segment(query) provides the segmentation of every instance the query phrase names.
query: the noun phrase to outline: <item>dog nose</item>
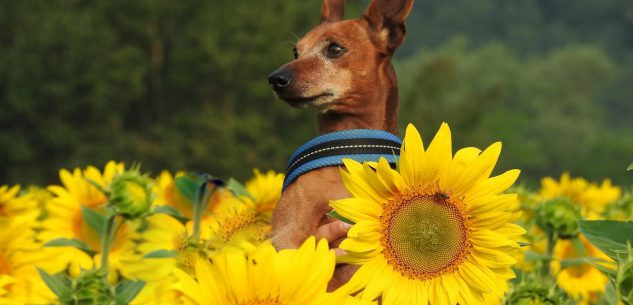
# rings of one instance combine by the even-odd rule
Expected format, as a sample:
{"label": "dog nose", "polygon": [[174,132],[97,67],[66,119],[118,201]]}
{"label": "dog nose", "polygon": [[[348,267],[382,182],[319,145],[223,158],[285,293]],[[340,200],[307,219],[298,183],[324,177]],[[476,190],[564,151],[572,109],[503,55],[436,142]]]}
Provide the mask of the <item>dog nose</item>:
{"label": "dog nose", "polygon": [[278,90],[283,89],[287,87],[291,84],[292,80],[292,73],[288,70],[283,69],[285,70],[279,70],[272,73],[268,78],[269,83],[273,86],[273,89]]}

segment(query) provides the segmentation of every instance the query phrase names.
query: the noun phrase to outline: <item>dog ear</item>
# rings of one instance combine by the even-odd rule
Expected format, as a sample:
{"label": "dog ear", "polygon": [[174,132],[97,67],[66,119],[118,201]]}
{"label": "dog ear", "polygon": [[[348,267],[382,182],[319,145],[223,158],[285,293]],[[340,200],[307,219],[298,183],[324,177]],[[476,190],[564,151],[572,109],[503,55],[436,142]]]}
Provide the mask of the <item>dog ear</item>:
{"label": "dog ear", "polygon": [[345,0],[324,0],[323,3],[321,13],[321,23],[329,23],[339,21],[343,19],[344,12]]}
{"label": "dog ear", "polygon": [[406,32],[405,20],[411,11],[413,4],[413,0],[372,0],[362,16],[369,24],[370,28],[374,33],[378,42],[386,44],[387,49],[392,52],[401,45],[405,38]]}

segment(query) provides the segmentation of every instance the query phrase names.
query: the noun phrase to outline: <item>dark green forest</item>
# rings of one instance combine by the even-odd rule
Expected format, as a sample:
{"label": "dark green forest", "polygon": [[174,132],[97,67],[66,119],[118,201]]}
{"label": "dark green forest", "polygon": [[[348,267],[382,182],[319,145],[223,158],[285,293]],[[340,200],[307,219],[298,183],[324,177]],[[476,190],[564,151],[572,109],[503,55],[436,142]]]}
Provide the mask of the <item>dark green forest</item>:
{"label": "dark green forest", "polygon": [[[146,1],[25,0],[0,1],[0,184],[54,183],[60,168],[93,165],[100,167],[108,160],[136,161],[154,174],[163,169],[205,171],[218,176],[245,179],[254,168],[283,170],[287,158],[299,145],[316,134],[315,112],[292,109],[275,98],[266,80],[268,74],[292,58],[292,44],[318,22],[321,2],[280,0]],[[633,160],[633,3],[629,0],[515,0],[417,0],[408,22],[408,37],[394,59],[400,84],[400,126],[413,121],[428,141],[443,120],[451,124],[455,147],[470,146],[484,147],[500,139],[504,144],[499,170],[521,168],[523,182],[534,183],[544,175],[558,176],[563,171],[593,179],[612,178],[618,183],[631,185],[632,176],[624,170]],[[368,1],[348,1],[346,17],[357,18]]]}

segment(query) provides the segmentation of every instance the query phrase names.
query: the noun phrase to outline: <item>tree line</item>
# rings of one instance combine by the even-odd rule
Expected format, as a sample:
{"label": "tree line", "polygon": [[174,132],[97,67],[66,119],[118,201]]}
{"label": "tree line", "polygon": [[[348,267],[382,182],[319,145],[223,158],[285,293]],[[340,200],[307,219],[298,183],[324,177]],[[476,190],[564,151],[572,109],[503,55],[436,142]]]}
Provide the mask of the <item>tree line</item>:
{"label": "tree line", "polygon": [[[292,58],[292,44],[318,21],[320,1],[256,0],[177,1],[165,0],[136,1],[43,1],[27,0],[0,2],[0,179],[3,183],[44,184],[56,181],[57,169],[94,164],[100,166],[110,159],[142,163],[147,170],[203,170],[222,177],[246,178],[255,167],[282,171],[289,154],[317,131],[313,112],[296,110],[275,99],[265,79],[271,71]],[[496,0],[474,0],[444,1],[417,1],[408,23],[408,37],[395,59],[401,90],[401,125],[414,121],[429,138],[443,120],[452,125],[457,146],[473,145],[481,147],[501,139],[504,143],[500,171],[509,167],[522,168],[525,181],[534,182],[544,175],[557,175],[566,170],[595,179],[611,176],[618,182],[629,182],[625,169],[633,157],[633,10],[627,0],[596,1]],[[348,17],[358,16],[368,1],[348,1]]]}

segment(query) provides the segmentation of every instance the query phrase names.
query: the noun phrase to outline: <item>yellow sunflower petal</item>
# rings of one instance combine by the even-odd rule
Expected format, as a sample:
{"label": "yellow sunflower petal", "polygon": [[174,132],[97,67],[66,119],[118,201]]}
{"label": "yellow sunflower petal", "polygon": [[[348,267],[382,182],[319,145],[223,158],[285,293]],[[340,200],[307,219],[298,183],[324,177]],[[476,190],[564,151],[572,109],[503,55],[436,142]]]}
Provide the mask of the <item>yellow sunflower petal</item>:
{"label": "yellow sunflower petal", "polygon": [[445,172],[450,164],[452,157],[451,130],[446,123],[443,123],[424,154],[422,158],[421,163],[416,174],[416,178],[415,185],[427,185],[436,181],[442,176],[445,175]]}
{"label": "yellow sunflower petal", "polygon": [[440,187],[451,191],[455,193],[461,194],[472,187],[476,183],[488,177],[490,174],[499,156],[501,149],[501,143],[497,142],[489,147],[480,155],[473,159],[471,159],[475,151],[469,151],[461,153],[466,156],[458,158],[458,154],[452,162],[445,179],[440,179]]}
{"label": "yellow sunflower petal", "polygon": [[514,184],[518,177],[520,173],[520,171],[516,169],[510,170],[500,175],[490,178],[481,181],[476,185],[468,192],[466,194],[467,197],[476,197],[481,196],[498,194],[504,191]]}
{"label": "yellow sunflower petal", "polygon": [[388,161],[384,158],[380,158],[376,168],[377,175],[380,180],[391,193],[396,193],[400,191],[404,186],[404,182],[401,175],[396,171],[392,169]]}
{"label": "yellow sunflower petal", "polygon": [[356,197],[330,201],[330,206],[336,210],[340,215],[352,221],[357,222],[368,220],[374,220],[382,214],[382,207],[374,201],[361,197]]}
{"label": "yellow sunflower petal", "polygon": [[355,197],[366,198],[372,200],[376,202],[383,202],[385,199],[382,197],[367,183],[364,171],[362,170],[362,166],[360,166],[360,170],[356,170],[356,165],[361,165],[355,161],[344,159],[343,161],[345,162],[347,171],[341,167],[341,177],[344,185],[350,194],[351,194]]}
{"label": "yellow sunflower petal", "polygon": [[399,165],[401,175],[403,180],[406,185],[416,185],[421,179],[419,170],[421,167],[421,157],[424,153],[424,149],[422,139],[416,128],[411,124],[409,124],[406,129],[405,136],[402,145],[400,154]]}

